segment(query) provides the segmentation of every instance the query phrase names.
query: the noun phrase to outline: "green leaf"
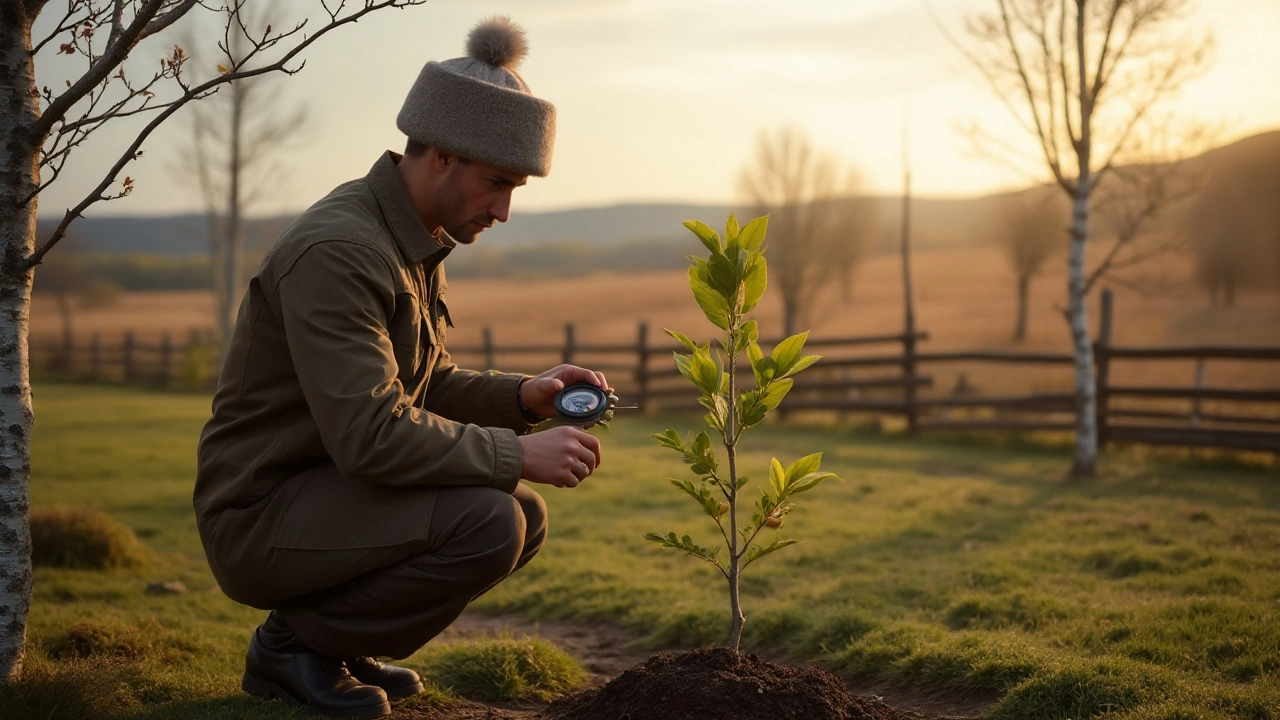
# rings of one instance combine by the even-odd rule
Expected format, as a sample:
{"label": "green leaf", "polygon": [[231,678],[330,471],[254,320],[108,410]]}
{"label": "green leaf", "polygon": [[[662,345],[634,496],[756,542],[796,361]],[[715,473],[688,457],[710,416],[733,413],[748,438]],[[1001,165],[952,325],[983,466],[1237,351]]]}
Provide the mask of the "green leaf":
{"label": "green leaf", "polygon": [[737,241],[740,231],[738,222],[734,214],[730,213],[726,222],[725,237],[727,241]]}
{"label": "green leaf", "polygon": [[712,358],[709,346],[702,346],[694,353],[691,359],[691,371],[693,375],[692,381],[704,395],[715,395],[719,389],[722,371],[717,361]]}
{"label": "green leaf", "polygon": [[687,451],[678,433],[672,429],[668,429],[661,433],[656,433],[651,436],[659,442],[663,446],[683,452]]}
{"label": "green leaf", "polygon": [[742,312],[750,312],[757,304],[765,292],[767,285],[767,266],[762,255],[754,254],[747,263],[743,273],[744,294]]}
{"label": "green leaf", "polygon": [[785,491],[786,485],[785,471],[776,457],[771,459],[770,470],[770,486],[772,491],[770,498],[780,498]]}
{"label": "green leaf", "polygon": [[756,560],[762,557],[785,547],[798,543],[799,541],[791,539],[776,539],[766,547],[752,547],[746,552],[743,568],[749,565]]}
{"label": "green leaf", "polygon": [[695,351],[697,347],[696,343],[689,337],[677,331],[666,328],[664,328],[664,331],[679,342],[687,349],[691,352]]}
{"label": "green leaf", "polygon": [[781,341],[775,348],[771,356],[776,364],[780,376],[784,376],[791,367],[800,359],[804,344],[808,335],[808,330]]}
{"label": "green leaf", "polygon": [[792,483],[798,478],[818,470],[822,459],[822,452],[807,455],[798,459],[789,465],[786,469],[785,477],[788,485]]}
{"label": "green leaf", "polygon": [[722,252],[722,247],[720,239],[715,230],[700,221],[693,220],[684,222],[684,226],[694,233],[709,251],[713,253],[718,253]]}
{"label": "green leaf", "polygon": [[673,352],[674,360],[678,370],[683,376],[692,382],[697,386],[697,381],[692,366],[692,356],[682,354],[678,352]]}
{"label": "green leaf", "polygon": [[691,267],[689,271],[689,282],[696,301],[710,322],[723,330],[729,330],[728,315],[729,306],[725,298],[710,285],[699,278],[696,268]]}
{"label": "green leaf", "polygon": [[809,367],[824,356],[813,355],[811,356],[803,356],[792,365],[781,377],[788,377],[793,376]]}
{"label": "green leaf", "polygon": [[718,254],[711,257],[708,263],[712,287],[718,291],[726,300],[726,305],[732,299],[736,297],[739,282],[733,265],[726,256]]}
{"label": "green leaf", "polygon": [[720,549],[719,547],[711,548],[702,547],[693,542],[690,536],[677,537],[674,532],[663,535],[651,532],[644,535],[645,539],[659,544],[668,549],[678,549],[711,563],[724,571],[716,557]]}
{"label": "green leaf", "polygon": [[839,480],[839,478],[835,473],[825,472],[815,472],[807,474],[799,478],[792,482],[788,489],[788,496],[795,495],[810,490],[814,488],[823,481],[831,479]]}
{"label": "green leaf", "polygon": [[731,353],[734,357],[740,354],[747,349],[749,343],[758,340],[758,325],[756,320],[749,320],[741,325],[734,337],[734,346]]}
{"label": "green leaf", "polygon": [[768,220],[768,215],[750,220],[745,227],[741,230],[739,237],[742,248],[748,251],[753,252],[758,251],[765,238]]}
{"label": "green leaf", "polygon": [[738,478],[735,489],[739,490],[743,488],[747,483],[749,478],[745,475]]}
{"label": "green leaf", "polygon": [[762,406],[769,410],[775,409],[793,386],[793,381],[790,379],[783,379],[770,382],[763,392],[760,402]]}

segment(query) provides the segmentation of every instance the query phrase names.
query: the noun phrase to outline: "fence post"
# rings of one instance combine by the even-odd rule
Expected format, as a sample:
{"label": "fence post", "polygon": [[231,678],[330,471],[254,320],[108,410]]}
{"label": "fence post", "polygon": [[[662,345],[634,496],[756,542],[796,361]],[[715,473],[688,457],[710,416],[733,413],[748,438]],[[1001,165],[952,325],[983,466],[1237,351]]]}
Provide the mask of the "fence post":
{"label": "fence post", "polygon": [[[916,351],[916,336],[913,322],[908,320],[906,330],[903,336],[903,371],[905,386],[905,407],[908,433],[913,435],[918,433],[919,427],[919,414],[917,404],[917,393],[918,387],[916,383],[917,372]],[[908,313],[909,319],[912,314]]]}
{"label": "fence post", "polygon": [[562,360],[563,364],[572,364],[575,352],[575,330],[573,322],[565,324],[565,343]]}
{"label": "fence post", "polygon": [[1098,447],[1103,449],[1108,441],[1108,408],[1109,368],[1110,364],[1109,349],[1112,340],[1113,324],[1113,291],[1109,288],[1104,288],[1101,297],[1101,312],[1098,336],[1094,348],[1095,370],[1095,420],[1098,438]]}
{"label": "fence post", "polygon": [[493,341],[492,332],[490,326],[485,325],[482,330],[482,350],[486,369],[496,369],[497,365],[496,360],[496,353]]}
{"label": "fence post", "polygon": [[100,336],[98,332],[94,332],[91,337],[90,350],[90,364],[88,378],[90,382],[98,382],[101,377],[101,349]]}
{"label": "fence post", "polygon": [[123,338],[122,352],[123,374],[123,380],[125,384],[129,384],[133,381],[135,376],[134,357],[134,337],[132,331],[125,331]]}
{"label": "fence post", "polygon": [[[1205,367],[1206,361],[1204,357],[1197,358],[1194,381],[1194,388],[1198,391],[1203,389],[1205,376]],[[1198,396],[1193,399],[1190,420],[1191,427],[1198,427],[1200,423],[1201,407],[1202,399]]]}
{"label": "fence post", "polygon": [[647,343],[648,327],[646,322],[641,321],[638,326],[637,349],[637,366],[635,378],[637,385],[637,393],[636,404],[640,406],[642,412],[648,413],[648,374],[647,370],[648,360],[648,350]]}
{"label": "fence post", "polygon": [[171,338],[169,332],[165,331],[162,335],[160,350],[160,355],[159,380],[161,388],[167,388],[170,382],[172,366],[172,347]]}

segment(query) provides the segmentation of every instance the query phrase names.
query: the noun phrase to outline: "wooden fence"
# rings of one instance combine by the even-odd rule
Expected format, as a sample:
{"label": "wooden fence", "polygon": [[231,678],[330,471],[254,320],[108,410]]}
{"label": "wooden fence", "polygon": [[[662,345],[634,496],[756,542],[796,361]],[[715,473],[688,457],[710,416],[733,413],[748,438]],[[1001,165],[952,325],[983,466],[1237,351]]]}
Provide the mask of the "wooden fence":
{"label": "wooden fence", "polygon": [[[909,432],[950,431],[1074,431],[1077,401],[1073,390],[983,394],[966,385],[963,373],[951,389],[933,392],[936,372],[946,368],[986,366],[1057,367],[1068,373],[1075,362],[1069,353],[982,351],[921,352],[929,334],[922,333],[810,339],[805,347],[825,357],[798,378],[782,408],[785,412],[820,411],[902,417]],[[1280,346],[1117,346],[1112,343],[1112,302],[1110,292],[1103,294],[1101,327],[1095,344],[1097,419],[1101,441],[1212,447],[1280,452],[1280,388],[1205,388],[1205,364],[1210,361],[1280,361]],[[573,324],[565,325],[562,342],[500,346],[486,327],[478,345],[450,344],[450,352],[461,366],[536,373],[559,362],[578,364],[605,372],[624,399],[650,411],[697,410],[696,395],[669,359],[681,347],[663,336],[656,342],[645,322],[639,324],[633,342],[589,343],[580,342]],[[127,332],[118,345],[107,346],[96,336],[84,347],[45,347],[33,354],[33,364],[79,380],[199,389],[211,385],[218,349],[210,337],[193,331],[181,346],[165,335],[157,342],[139,343]],[[1116,385],[1110,380],[1117,364],[1172,359],[1195,363],[1195,381],[1187,387]],[[738,368],[744,380],[750,380],[750,367]],[[760,343],[768,348],[781,338],[769,338]]]}

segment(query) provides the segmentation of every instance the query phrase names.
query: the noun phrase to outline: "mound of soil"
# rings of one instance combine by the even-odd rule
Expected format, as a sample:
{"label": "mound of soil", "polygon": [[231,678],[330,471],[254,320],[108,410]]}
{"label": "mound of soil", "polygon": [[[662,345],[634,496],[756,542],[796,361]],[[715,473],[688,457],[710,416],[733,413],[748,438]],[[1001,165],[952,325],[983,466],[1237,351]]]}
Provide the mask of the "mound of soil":
{"label": "mound of soil", "polygon": [[780,720],[788,718],[808,720],[916,720],[922,716],[848,693],[841,679],[816,667],[788,668],[759,659],[755,654],[740,655],[725,647],[680,653],[659,653],[605,685],[554,702],[541,717],[545,720]]}

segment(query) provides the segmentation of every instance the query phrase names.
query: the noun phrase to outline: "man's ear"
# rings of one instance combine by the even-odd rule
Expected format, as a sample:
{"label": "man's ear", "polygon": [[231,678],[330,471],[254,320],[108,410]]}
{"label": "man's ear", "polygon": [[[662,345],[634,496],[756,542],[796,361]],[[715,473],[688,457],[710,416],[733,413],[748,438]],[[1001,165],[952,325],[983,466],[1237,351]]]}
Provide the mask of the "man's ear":
{"label": "man's ear", "polygon": [[430,160],[432,167],[436,172],[443,173],[448,171],[452,165],[456,164],[458,159],[456,155],[433,147],[430,152]]}

